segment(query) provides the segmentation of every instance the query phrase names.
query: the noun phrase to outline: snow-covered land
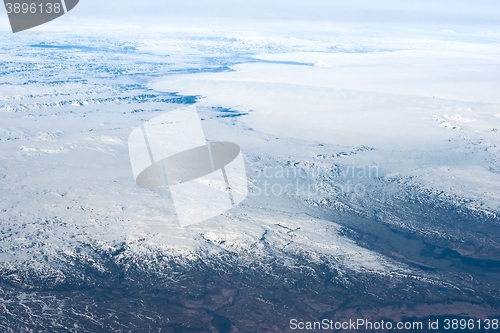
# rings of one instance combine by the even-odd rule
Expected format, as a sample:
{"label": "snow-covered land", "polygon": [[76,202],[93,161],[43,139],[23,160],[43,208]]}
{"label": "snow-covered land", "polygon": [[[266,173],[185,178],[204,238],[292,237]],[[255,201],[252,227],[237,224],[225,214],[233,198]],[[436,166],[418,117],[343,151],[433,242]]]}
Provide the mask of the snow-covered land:
{"label": "snow-covered land", "polygon": [[[77,30],[64,22],[22,34],[0,34],[0,328],[7,332],[65,329],[75,331],[181,331],[189,329],[202,332],[285,331],[290,318],[388,318],[394,320],[465,314],[482,318],[498,315],[500,234],[498,230],[500,202],[500,33],[485,28],[467,32],[446,29],[379,31],[377,27],[329,26],[322,27],[261,25],[259,29],[232,29],[105,25],[94,22]],[[134,184],[126,140],[133,129],[149,119],[187,104],[196,104],[207,140],[234,142],[241,147],[246,162],[250,194],[239,207],[206,222],[182,228],[178,225],[169,191],[143,190]]]}

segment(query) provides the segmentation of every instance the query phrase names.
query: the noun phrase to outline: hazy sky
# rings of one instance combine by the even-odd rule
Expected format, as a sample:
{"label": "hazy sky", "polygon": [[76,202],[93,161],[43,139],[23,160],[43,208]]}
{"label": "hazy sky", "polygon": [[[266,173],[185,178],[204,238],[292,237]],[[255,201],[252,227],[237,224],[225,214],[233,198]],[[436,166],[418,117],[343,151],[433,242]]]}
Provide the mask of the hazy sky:
{"label": "hazy sky", "polygon": [[[500,0],[346,0],[342,1],[334,0],[184,0],[177,1],[169,0],[80,0],[79,4],[64,20],[71,20],[71,16],[84,20],[93,19],[131,22],[136,19],[143,21],[149,19],[153,24],[166,23],[185,20],[189,25],[198,20],[209,19],[216,22],[217,18],[239,20],[246,19],[320,21],[329,21],[335,23],[381,23],[390,28],[391,24],[408,23],[413,25],[442,24],[454,30],[458,26],[479,26],[486,25],[494,30],[500,29]],[[9,26],[5,7],[0,5],[0,30],[8,30]]]}
{"label": "hazy sky", "polygon": [[327,0],[191,0],[173,1],[169,0],[81,0],[76,14],[113,17],[128,16],[170,16],[240,18],[275,19],[325,20],[338,21],[401,21],[445,23],[494,23],[500,21],[500,0],[391,0],[347,0],[341,1]]}

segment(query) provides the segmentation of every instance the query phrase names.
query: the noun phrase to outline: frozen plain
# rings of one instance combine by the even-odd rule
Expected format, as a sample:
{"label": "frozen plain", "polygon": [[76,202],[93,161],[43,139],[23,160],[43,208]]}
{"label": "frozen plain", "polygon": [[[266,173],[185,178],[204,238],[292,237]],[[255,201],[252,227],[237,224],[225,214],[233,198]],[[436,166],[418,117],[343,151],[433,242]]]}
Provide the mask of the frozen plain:
{"label": "frozen plain", "polygon": [[[0,182],[2,329],[6,331],[68,330],[159,331],[285,331],[288,319],[388,318],[394,320],[450,315],[477,317],[498,316],[499,237],[498,230],[500,101],[499,34],[488,30],[471,32],[440,30],[373,33],[375,28],[341,27],[292,27],[288,30],[270,26],[259,31],[239,30],[134,27],[89,25],[77,33],[59,33],[64,24],[16,35],[1,34],[0,87]],[[136,188],[131,172],[126,141],[131,130],[147,120],[186,104],[196,104],[208,140],[236,142],[245,154],[251,195],[237,208],[218,218],[187,228],[178,227],[168,193]]]}

